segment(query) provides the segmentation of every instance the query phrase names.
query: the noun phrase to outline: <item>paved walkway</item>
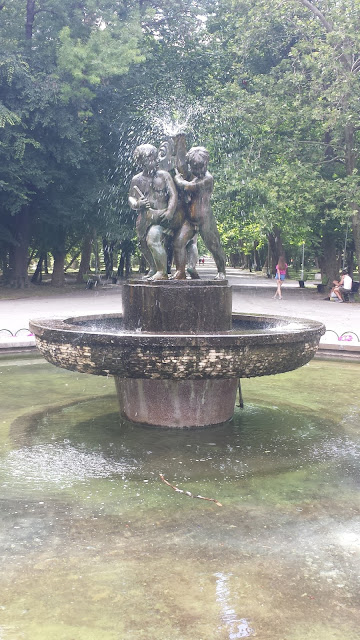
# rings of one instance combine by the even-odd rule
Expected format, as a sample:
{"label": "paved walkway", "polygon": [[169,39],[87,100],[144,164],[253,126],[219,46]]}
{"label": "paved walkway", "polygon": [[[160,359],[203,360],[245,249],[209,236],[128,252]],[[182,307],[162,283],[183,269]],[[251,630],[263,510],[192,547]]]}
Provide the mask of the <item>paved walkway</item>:
{"label": "paved walkway", "polygon": [[[357,346],[360,351],[360,304],[343,304],[324,300],[324,295],[318,294],[316,287],[300,289],[297,281],[287,280],[283,286],[283,300],[272,299],[276,289],[275,281],[256,274],[252,274],[235,269],[228,269],[227,275],[230,284],[233,288],[233,310],[239,312],[262,314],[273,314],[285,316],[318,320],[325,324],[327,332],[321,341],[323,345],[328,344],[341,349]],[[60,293],[56,296],[46,297],[21,298],[14,300],[0,300],[0,348],[21,347],[34,344],[34,340],[27,330],[29,319],[44,317],[70,317],[74,315],[86,315],[121,312],[122,308],[121,295],[122,285],[106,285],[90,290],[84,289]],[[210,262],[198,268],[202,278],[213,278],[216,272],[214,267]]]}

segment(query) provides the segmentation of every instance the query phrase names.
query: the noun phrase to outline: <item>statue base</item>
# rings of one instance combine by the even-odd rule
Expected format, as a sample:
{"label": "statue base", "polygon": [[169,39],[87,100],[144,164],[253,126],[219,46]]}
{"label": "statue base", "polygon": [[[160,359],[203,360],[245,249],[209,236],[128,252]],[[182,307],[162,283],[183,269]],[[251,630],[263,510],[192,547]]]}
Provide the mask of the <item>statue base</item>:
{"label": "statue base", "polygon": [[185,333],[213,332],[230,330],[232,323],[232,292],[227,280],[163,280],[146,282],[133,280],[124,284],[122,294],[124,327],[128,330],[139,330],[158,333],[164,332]]}

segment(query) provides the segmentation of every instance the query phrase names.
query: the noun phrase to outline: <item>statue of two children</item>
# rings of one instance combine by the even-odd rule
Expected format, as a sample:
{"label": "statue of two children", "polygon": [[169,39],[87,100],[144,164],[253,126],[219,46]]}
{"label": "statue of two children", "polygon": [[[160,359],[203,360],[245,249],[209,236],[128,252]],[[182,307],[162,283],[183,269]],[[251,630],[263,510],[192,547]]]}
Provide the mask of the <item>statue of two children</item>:
{"label": "statue of two children", "polygon": [[176,271],[173,279],[186,279],[186,264],[190,261],[189,272],[193,278],[199,277],[195,268],[196,260],[193,259],[197,233],[201,235],[206,246],[213,255],[218,270],[217,279],[225,279],[225,256],[220,244],[220,238],[211,208],[210,200],[213,189],[213,176],[208,172],[209,152],[203,147],[192,147],[185,156],[188,167],[186,178],[175,168],[174,180],[169,172],[158,168],[158,151],[152,144],[142,144],[135,149],[135,159],[143,170],[131,180],[129,195],[129,206],[138,212],[136,227],[142,251],[151,269],[145,278],[151,280],[167,279],[167,247],[172,243]]}

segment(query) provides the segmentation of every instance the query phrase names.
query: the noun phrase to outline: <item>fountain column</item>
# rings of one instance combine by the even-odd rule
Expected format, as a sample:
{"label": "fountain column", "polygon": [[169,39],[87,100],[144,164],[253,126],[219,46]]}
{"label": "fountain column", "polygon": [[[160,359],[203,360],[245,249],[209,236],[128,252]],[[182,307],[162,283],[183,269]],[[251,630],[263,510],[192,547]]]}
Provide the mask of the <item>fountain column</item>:
{"label": "fountain column", "polygon": [[[223,378],[222,365],[215,349],[205,349],[198,351],[198,361],[195,369],[193,361],[187,366],[185,348],[182,366],[175,362],[170,376],[165,379],[161,373],[152,372],[150,379],[146,368],[147,357],[144,361],[143,377],[129,378],[115,377],[121,412],[133,422],[170,427],[198,427],[225,422],[233,416],[237,385],[237,377]],[[125,284],[123,294],[123,317],[125,330],[139,331],[139,343],[141,347],[141,333],[145,336],[163,334],[165,342],[168,335],[170,345],[173,334],[185,336],[189,344],[201,333],[203,341],[208,333],[214,338],[217,332],[230,332],[232,319],[232,301],[231,290],[226,281],[175,280],[150,282],[136,281]],[[166,370],[171,370],[171,352],[167,356],[166,347],[162,346],[162,361],[168,360]]]}

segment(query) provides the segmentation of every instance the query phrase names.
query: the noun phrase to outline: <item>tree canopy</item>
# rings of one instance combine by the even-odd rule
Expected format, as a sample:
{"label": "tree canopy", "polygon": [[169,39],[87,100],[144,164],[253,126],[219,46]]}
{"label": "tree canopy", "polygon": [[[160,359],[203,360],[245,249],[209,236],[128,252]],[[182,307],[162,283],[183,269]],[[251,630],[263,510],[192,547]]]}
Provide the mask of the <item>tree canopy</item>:
{"label": "tree canopy", "polygon": [[[3,0],[0,4],[0,35],[3,46],[0,56],[0,261],[4,280],[13,286],[26,286],[29,260],[52,254],[54,261],[54,284],[63,284],[65,257],[69,252],[89,255],[89,242],[97,237],[105,247],[121,247],[131,253],[136,247],[133,215],[127,205],[127,190],[134,167],[131,154],[139,142],[159,143],[167,124],[181,121],[188,123],[188,142],[206,145],[211,153],[211,170],[215,177],[214,208],[227,256],[236,263],[261,250],[265,261],[270,247],[273,261],[283,252],[296,263],[304,242],[308,256],[330,281],[337,273],[341,259],[360,264],[359,112],[360,108],[360,0],[352,0],[148,0],[87,0],[82,2],[46,0]],[[348,253],[343,256],[345,235]]]}

